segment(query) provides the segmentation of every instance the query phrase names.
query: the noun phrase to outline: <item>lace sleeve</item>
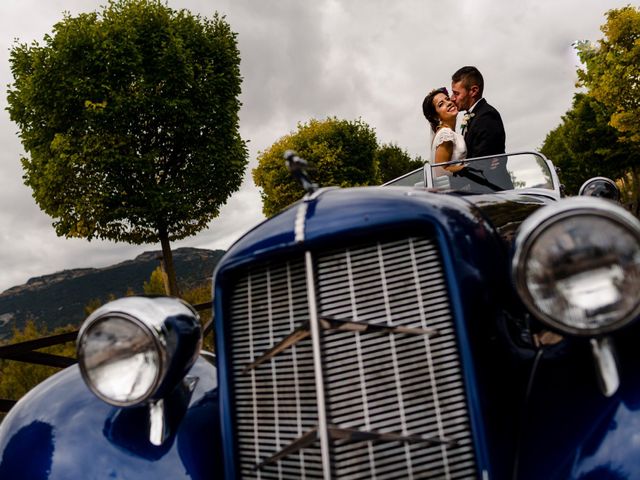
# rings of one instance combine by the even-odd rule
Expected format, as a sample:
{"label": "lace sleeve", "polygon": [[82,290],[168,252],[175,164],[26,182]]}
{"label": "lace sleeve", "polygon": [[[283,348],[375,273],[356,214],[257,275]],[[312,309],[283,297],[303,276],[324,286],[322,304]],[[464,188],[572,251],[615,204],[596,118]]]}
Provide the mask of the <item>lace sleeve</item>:
{"label": "lace sleeve", "polygon": [[438,148],[442,143],[449,142],[453,142],[455,145],[455,133],[449,128],[442,128],[436,133],[433,146],[434,150]]}

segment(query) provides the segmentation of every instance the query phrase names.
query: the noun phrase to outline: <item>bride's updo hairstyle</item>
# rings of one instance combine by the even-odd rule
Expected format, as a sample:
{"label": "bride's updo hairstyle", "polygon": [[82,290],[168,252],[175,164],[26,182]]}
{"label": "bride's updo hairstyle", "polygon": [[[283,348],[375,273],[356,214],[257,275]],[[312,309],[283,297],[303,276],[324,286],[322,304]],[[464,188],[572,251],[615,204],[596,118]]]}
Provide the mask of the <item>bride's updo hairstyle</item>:
{"label": "bride's updo hairstyle", "polygon": [[438,94],[442,93],[449,97],[448,90],[444,87],[432,90],[425,98],[422,105],[423,113],[425,117],[429,123],[433,132],[435,133],[440,123],[440,119],[436,111],[435,107],[433,103],[434,97]]}

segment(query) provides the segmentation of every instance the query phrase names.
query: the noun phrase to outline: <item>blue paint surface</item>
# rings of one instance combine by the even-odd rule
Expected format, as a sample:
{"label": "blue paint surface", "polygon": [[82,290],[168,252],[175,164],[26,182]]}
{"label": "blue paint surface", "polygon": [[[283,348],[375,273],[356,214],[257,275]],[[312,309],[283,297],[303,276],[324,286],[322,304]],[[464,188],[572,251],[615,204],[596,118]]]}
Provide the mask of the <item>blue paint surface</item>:
{"label": "blue paint surface", "polygon": [[167,399],[167,412],[174,429],[164,445],[157,447],[148,441],[148,415],[146,406],[123,409],[110,406],[91,394],[81,378],[77,366],[68,368],[47,380],[26,395],[11,411],[0,426],[0,478],[5,480],[134,479],[209,479],[223,477],[223,467],[220,455],[219,423],[215,368],[203,360],[198,360],[188,375],[200,378],[190,399],[176,394]]}

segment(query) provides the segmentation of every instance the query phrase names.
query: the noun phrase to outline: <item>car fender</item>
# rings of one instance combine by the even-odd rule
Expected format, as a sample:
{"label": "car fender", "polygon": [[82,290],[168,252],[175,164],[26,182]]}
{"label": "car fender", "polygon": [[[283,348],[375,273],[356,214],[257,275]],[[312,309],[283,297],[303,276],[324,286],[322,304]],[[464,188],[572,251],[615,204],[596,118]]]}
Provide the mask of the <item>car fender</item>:
{"label": "car fender", "polygon": [[180,395],[165,399],[166,417],[171,428],[168,438],[160,447],[149,442],[149,415],[147,406],[120,408],[106,404],[91,393],[82,380],[77,365],[68,368],[51,377],[32,390],[15,405],[0,426],[0,479],[59,480],[74,478],[93,479],[140,479],[144,478],[201,479],[219,478],[224,474],[221,453],[217,384],[215,367],[200,357],[187,375],[196,384],[188,396]]}

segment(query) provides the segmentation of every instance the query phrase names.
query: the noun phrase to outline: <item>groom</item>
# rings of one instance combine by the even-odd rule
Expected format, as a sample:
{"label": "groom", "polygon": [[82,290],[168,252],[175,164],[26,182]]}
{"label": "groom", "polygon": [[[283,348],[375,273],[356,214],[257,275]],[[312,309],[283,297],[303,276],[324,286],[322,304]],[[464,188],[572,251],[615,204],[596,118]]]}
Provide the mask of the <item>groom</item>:
{"label": "groom", "polygon": [[[452,75],[451,98],[459,110],[466,110],[461,126],[467,149],[467,158],[505,154],[505,131],[501,117],[497,110],[486,102],[483,96],[484,83],[483,76],[477,68],[472,66],[464,66]],[[495,158],[483,169],[487,180],[492,184],[491,191],[514,188],[506,168],[506,158]]]}

